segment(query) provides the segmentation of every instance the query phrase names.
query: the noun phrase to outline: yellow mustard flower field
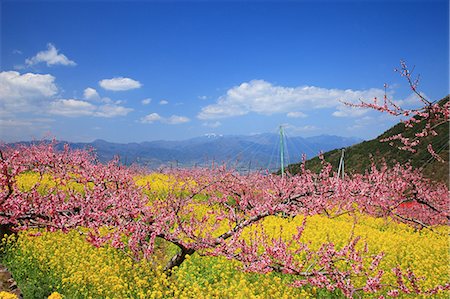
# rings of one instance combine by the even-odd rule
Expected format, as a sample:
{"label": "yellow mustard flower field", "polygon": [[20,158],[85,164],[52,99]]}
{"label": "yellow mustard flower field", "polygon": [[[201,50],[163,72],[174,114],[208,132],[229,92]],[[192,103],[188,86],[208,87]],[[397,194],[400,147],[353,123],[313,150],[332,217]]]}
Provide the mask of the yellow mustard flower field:
{"label": "yellow mustard flower field", "polygon": [[[162,272],[162,263],[165,258],[161,252],[155,254],[154,260],[136,262],[124,252],[110,247],[93,247],[80,232],[74,230],[67,233],[26,231],[19,233],[17,237],[3,238],[3,244],[17,280],[22,282],[22,287],[26,298],[39,298],[56,291],[68,298],[312,298],[334,296],[331,293],[313,288],[300,289],[287,286],[290,277],[273,274],[253,274],[240,271],[238,262],[228,260],[224,258],[193,255],[178,269],[170,277]],[[365,216],[360,216],[355,226],[349,215],[331,219],[319,215],[309,217],[303,237],[314,247],[328,240],[342,245],[352,234],[362,236],[372,253],[382,251],[386,253],[382,263],[382,268],[388,270],[399,264],[405,268],[411,268],[420,276],[427,277],[422,283],[426,288],[448,281],[450,275],[448,270],[450,257],[448,246],[448,227],[439,227],[438,232],[422,231],[418,232],[405,225]],[[264,230],[278,234],[282,225],[284,237],[291,235],[302,222],[302,216],[291,219],[276,217],[270,217],[263,221]],[[33,293],[27,294],[28,284]],[[396,280],[392,274],[388,279]],[[449,295],[442,293],[442,299]]]}
{"label": "yellow mustard flower field", "polygon": [[[6,264],[12,272],[26,298],[214,298],[344,298],[338,290],[331,291],[310,286],[294,287],[289,284],[295,279],[292,275],[276,273],[259,274],[244,272],[240,262],[222,257],[206,256],[199,252],[187,257],[180,267],[176,267],[169,273],[163,271],[163,267],[172,253],[176,251],[173,245],[161,239],[156,239],[155,251],[150,259],[136,260],[126,249],[120,250],[107,245],[97,247],[86,241],[86,229],[71,230],[66,233],[59,231],[52,232],[34,229],[29,229],[3,238],[1,248],[2,263]],[[421,230],[387,219],[358,214],[330,218],[320,215],[308,216],[301,241],[316,250],[325,242],[332,242],[338,247],[343,246],[353,237],[361,237],[360,247],[368,244],[368,255],[385,254],[380,266],[387,274],[383,278],[383,284],[395,284],[396,277],[390,270],[398,265],[403,269],[411,269],[420,279],[420,286],[428,289],[450,281],[449,226],[440,226]],[[287,240],[293,236],[304,221],[304,216],[286,217],[280,216],[268,216],[259,224],[246,227],[240,238],[247,239],[262,228],[269,235]],[[171,189],[181,188],[176,181],[165,175],[153,174],[145,177],[135,177],[136,184],[143,186],[152,184],[152,192],[158,191],[162,197]],[[53,184],[50,176],[39,177],[35,174],[29,173],[19,178],[18,183],[25,191],[41,179],[41,192],[46,192],[45,188]],[[434,298],[448,298],[450,293],[446,291],[438,291]],[[206,213],[206,207],[199,205],[194,209],[199,216]],[[14,299],[15,295],[1,291],[0,299]],[[405,298],[416,298],[417,295],[401,294]],[[379,291],[374,297],[384,294]],[[361,288],[365,285],[361,277]]]}

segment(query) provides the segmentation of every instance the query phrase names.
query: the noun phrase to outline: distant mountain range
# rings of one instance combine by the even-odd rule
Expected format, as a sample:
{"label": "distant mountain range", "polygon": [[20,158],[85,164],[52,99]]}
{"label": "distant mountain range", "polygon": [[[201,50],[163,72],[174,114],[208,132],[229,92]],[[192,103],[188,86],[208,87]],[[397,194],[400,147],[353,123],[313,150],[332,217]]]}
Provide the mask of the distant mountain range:
{"label": "distant mountain range", "polygon": [[[386,142],[380,142],[380,140],[403,132],[405,137],[414,138],[414,134],[423,130],[423,124],[416,126],[405,131],[405,127],[403,123],[399,123],[374,139],[362,142],[345,148],[345,169],[346,173],[361,173],[367,170],[371,164],[371,158],[377,165],[384,160],[390,165],[398,162],[403,164],[409,162],[415,168],[420,169],[425,176],[435,181],[445,182],[450,186],[449,177],[449,124],[445,123],[435,128],[438,134],[437,136],[429,136],[422,140],[415,153],[399,149],[390,145]],[[332,164],[337,169],[341,155],[341,151],[337,149],[324,153],[324,159]],[[306,161],[306,167],[314,171],[318,171],[321,167],[320,161],[317,157]],[[432,144],[434,149],[445,162],[443,163],[431,157],[427,149],[428,143]],[[294,174],[300,171],[300,164],[293,164],[288,167],[289,172]],[[438,102],[442,105],[450,100],[448,96]]]}
{"label": "distant mountain range", "polygon": [[[180,141],[167,141],[163,140],[138,143],[129,143],[125,144],[108,142],[103,140],[96,140],[90,143],[68,143],[73,148],[94,148],[99,160],[104,163],[118,155],[122,163],[129,165],[135,163],[155,169],[162,167],[180,167],[209,166],[213,163],[220,164],[225,163],[242,171],[262,169],[277,170],[280,166],[280,135],[267,133],[258,135],[242,136],[208,134],[204,136]],[[310,137],[291,137],[285,140],[286,163],[293,163],[301,160],[302,154],[306,154],[308,158],[314,157],[320,153],[337,148],[347,147],[363,140],[353,137],[343,137],[327,135]],[[66,142],[60,142],[61,146]]]}

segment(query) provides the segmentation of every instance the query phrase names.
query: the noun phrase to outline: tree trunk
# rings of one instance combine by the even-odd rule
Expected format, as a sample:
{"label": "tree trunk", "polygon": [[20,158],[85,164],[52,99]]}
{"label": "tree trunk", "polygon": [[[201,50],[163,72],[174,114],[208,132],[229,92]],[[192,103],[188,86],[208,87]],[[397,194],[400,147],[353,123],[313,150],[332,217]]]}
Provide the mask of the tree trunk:
{"label": "tree trunk", "polygon": [[181,251],[172,257],[168,263],[166,265],[164,269],[164,272],[168,273],[169,275],[171,274],[170,271],[175,267],[179,267],[186,258],[186,255],[191,255],[196,252],[195,251],[194,249],[189,249],[185,247],[180,247],[181,249]]}
{"label": "tree trunk", "polygon": [[7,224],[1,224],[0,227],[0,240],[5,236],[3,235],[8,235],[15,234],[16,233],[12,230],[11,225]]}

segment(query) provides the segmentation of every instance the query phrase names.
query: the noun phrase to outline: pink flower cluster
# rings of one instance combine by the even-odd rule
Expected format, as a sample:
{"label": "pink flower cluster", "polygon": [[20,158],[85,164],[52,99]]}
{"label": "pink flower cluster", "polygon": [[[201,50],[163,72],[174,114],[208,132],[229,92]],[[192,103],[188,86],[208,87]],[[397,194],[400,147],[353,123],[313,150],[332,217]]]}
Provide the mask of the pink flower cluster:
{"label": "pink flower cluster", "polygon": [[[368,108],[392,115],[397,116],[405,116],[407,119],[403,121],[406,129],[414,127],[418,127],[422,129],[410,137],[405,137],[405,132],[388,137],[381,140],[383,142],[388,142],[392,147],[397,140],[401,145],[396,146],[400,149],[415,153],[418,145],[428,136],[434,136],[438,135],[436,130],[438,126],[448,125],[450,112],[450,103],[448,100],[441,104],[437,102],[431,102],[425,98],[423,94],[418,91],[419,77],[412,79],[412,73],[408,68],[405,62],[401,60],[401,68],[395,70],[403,77],[405,77],[411,89],[418,99],[421,107],[414,109],[406,109],[401,107],[384,95],[383,103],[379,103],[377,98],[374,98],[372,103],[361,100],[360,103],[356,104],[345,102],[343,103],[349,106],[361,108]],[[444,161],[435,151],[432,145],[428,143],[427,148],[432,157],[442,162]]]}

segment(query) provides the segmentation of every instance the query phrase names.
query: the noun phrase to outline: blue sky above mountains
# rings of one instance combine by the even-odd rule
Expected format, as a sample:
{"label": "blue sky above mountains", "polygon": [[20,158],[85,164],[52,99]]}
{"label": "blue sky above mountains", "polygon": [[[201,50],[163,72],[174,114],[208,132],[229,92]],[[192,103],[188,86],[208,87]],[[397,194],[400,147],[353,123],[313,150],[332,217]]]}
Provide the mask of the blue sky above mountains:
{"label": "blue sky above mountains", "polygon": [[161,139],[183,139],[213,132],[220,134],[250,134],[275,131],[280,124],[284,124],[290,135],[310,136],[324,134],[373,138],[398,121],[375,112],[347,108],[340,102],[381,97],[384,93],[383,83],[388,83],[387,93],[394,99],[405,105],[415,105],[405,80],[392,70],[404,59],[422,78],[420,88],[433,101],[448,94],[449,1],[273,1],[167,1],[5,1],[1,2],[0,127],[0,139],[4,141],[39,139],[47,134],[70,141],[90,141],[99,138],[117,142],[128,142]]}

